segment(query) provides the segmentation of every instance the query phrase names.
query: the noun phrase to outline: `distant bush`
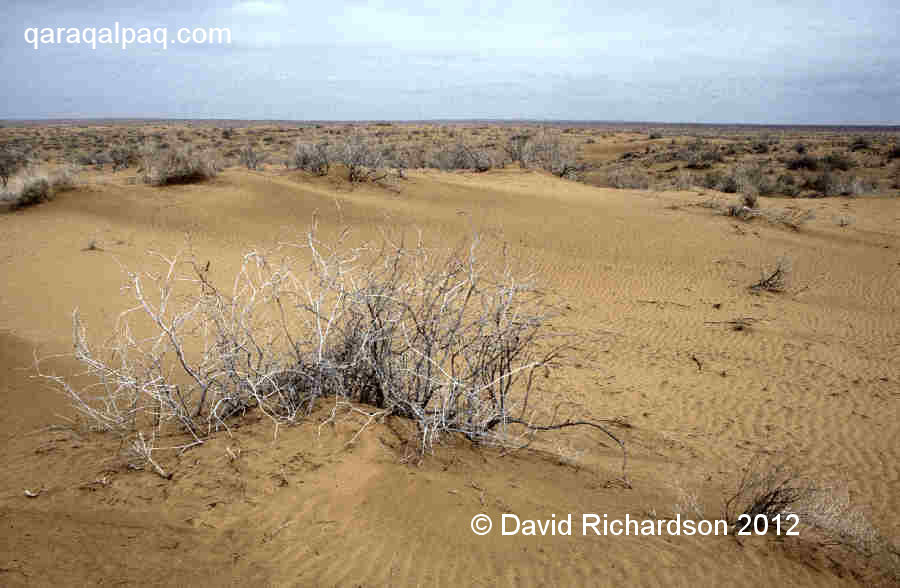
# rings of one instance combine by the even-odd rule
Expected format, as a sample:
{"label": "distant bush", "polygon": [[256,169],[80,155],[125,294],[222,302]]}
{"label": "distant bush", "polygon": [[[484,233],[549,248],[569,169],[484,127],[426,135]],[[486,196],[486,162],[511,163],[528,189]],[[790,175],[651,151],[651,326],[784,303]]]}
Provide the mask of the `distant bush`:
{"label": "distant bush", "polygon": [[330,167],[330,159],[328,151],[328,144],[324,142],[316,143],[316,144],[298,141],[295,146],[293,157],[293,164],[296,169],[300,169],[314,174],[320,176],[327,175]]}
{"label": "distant bush", "polygon": [[774,188],[774,193],[793,197],[799,193],[799,188],[793,176],[788,173],[778,175]]}
{"label": "distant bush", "polygon": [[74,185],[75,170],[69,166],[45,175],[32,175],[16,180],[19,185],[18,189],[3,193],[4,199],[10,202],[13,209],[19,209],[35,205],[50,200],[57,194],[72,189]]}
{"label": "distant bush", "polygon": [[871,147],[871,143],[869,139],[865,137],[860,136],[855,138],[851,143],[849,147],[850,151],[857,152],[855,151],[866,150]]}
{"label": "distant bush", "polygon": [[444,171],[459,170],[469,170],[477,172],[485,172],[491,169],[494,163],[490,155],[485,151],[472,148],[461,142],[452,145],[439,150],[432,155],[429,161],[430,166]]}
{"label": "distant bush", "polygon": [[826,168],[831,171],[839,170],[842,171],[846,171],[852,168],[856,165],[852,158],[846,155],[835,153],[831,153],[823,158],[822,162]]}
{"label": "distant bush", "polygon": [[819,166],[818,160],[814,157],[808,155],[804,155],[790,160],[786,163],[786,167],[791,170],[799,170],[803,169],[811,171],[817,170]]}
{"label": "distant bush", "polygon": [[712,171],[703,176],[701,184],[706,188],[720,191],[726,193],[736,193],[739,188],[736,177],[732,174],[728,174],[718,171]]}
{"label": "distant bush", "polygon": [[49,174],[49,180],[53,193],[61,193],[73,189],[75,186],[75,178],[77,174],[77,168],[70,165],[55,170]]}
{"label": "distant bush", "polygon": [[709,169],[714,163],[720,163],[724,161],[724,157],[715,146],[706,146],[706,142],[698,141],[689,145],[678,153],[677,158],[686,162],[685,168],[698,170]]}
{"label": "distant bush", "polygon": [[792,149],[798,154],[802,155],[806,153],[807,151],[807,147],[804,143],[800,142],[798,142],[793,145]]}
{"label": "distant bush", "polygon": [[804,189],[812,190],[817,192],[824,196],[834,196],[839,195],[840,190],[837,176],[826,170],[815,177],[807,179],[804,185]]}
{"label": "distant bush", "polygon": [[562,178],[577,179],[579,170],[577,163],[576,148],[574,144],[569,141],[563,141],[557,133],[544,130],[539,133],[528,142],[527,147],[531,164]]}
{"label": "distant bush", "polygon": [[133,147],[125,145],[118,145],[109,150],[109,156],[112,161],[113,167],[113,172],[126,168],[131,165],[137,162],[137,152]]}
{"label": "distant bush", "polygon": [[201,151],[189,145],[185,145],[174,147],[164,147],[157,145],[145,145],[141,152],[141,167],[144,182],[156,186],[193,183],[204,181],[215,177],[219,170],[214,158],[210,152]]}
{"label": "distant bush", "polygon": [[257,170],[258,168],[263,162],[265,158],[263,154],[256,149],[252,145],[248,143],[241,148],[239,152],[239,162],[250,170]]}
{"label": "distant bush", "polygon": [[4,189],[8,184],[9,178],[16,173],[27,164],[28,159],[22,151],[14,149],[10,147],[4,147],[0,149],[0,180]]}
{"label": "distant bush", "polygon": [[636,189],[645,190],[650,188],[650,180],[647,174],[639,170],[626,167],[617,167],[607,172],[605,186],[620,189]]}
{"label": "distant bush", "polygon": [[804,185],[805,189],[813,190],[824,196],[859,196],[870,193],[878,189],[877,182],[870,180],[866,180],[853,176],[842,176],[826,170],[817,176],[813,178],[808,179]]}
{"label": "distant bush", "polygon": [[518,134],[509,138],[505,148],[507,154],[514,163],[518,163],[521,168],[528,168],[530,153],[528,149],[528,144],[531,138],[531,134]]}
{"label": "distant bush", "polygon": [[51,186],[49,180],[44,177],[33,177],[25,180],[23,188],[19,193],[12,205],[16,208],[22,208],[34,205],[51,199]]}
{"label": "distant bush", "polygon": [[336,150],[336,159],[348,169],[348,178],[350,182],[358,182],[373,181],[383,177],[384,160],[380,151],[374,146],[369,138],[361,133],[354,131]]}
{"label": "distant bush", "polygon": [[896,159],[900,159],[900,145],[894,145],[888,150],[886,154],[887,158],[891,160]]}

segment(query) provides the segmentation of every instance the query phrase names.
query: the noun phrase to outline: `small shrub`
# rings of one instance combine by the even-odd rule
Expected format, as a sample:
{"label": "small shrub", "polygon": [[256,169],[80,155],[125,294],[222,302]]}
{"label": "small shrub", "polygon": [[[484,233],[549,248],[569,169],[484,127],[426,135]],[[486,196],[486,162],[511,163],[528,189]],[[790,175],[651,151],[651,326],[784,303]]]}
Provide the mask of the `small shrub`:
{"label": "small shrub", "polygon": [[823,196],[835,196],[840,195],[842,188],[838,176],[826,170],[822,172],[818,175],[812,178],[807,179],[803,188],[817,192]]}
{"label": "small shrub", "polygon": [[775,267],[768,270],[763,270],[759,281],[751,285],[750,289],[754,291],[758,291],[762,290],[776,293],[782,292],[786,289],[789,276],[791,272],[790,262],[786,257],[782,257],[777,260]]}
{"label": "small shrub", "polygon": [[900,159],[900,145],[894,145],[887,151],[886,156],[889,160]]}
{"label": "small shrub", "polygon": [[52,192],[55,194],[70,190],[75,187],[75,177],[77,174],[77,168],[70,166],[67,166],[57,169],[50,173],[49,180]]}
{"label": "small shrub", "polygon": [[798,142],[793,145],[792,150],[798,154],[801,155],[806,154],[807,150],[807,146],[803,143],[802,142]]}
{"label": "small shrub", "polygon": [[248,143],[239,150],[239,160],[241,165],[245,166],[250,170],[257,170],[263,162],[265,158],[263,154],[256,150],[252,145]]}
{"label": "small shrub", "polygon": [[740,201],[742,205],[752,209],[757,209],[759,206],[759,194],[749,192],[742,194]]}
{"label": "small shrub", "polygon": [[803,156],[792,159],[787,162],[786,167],[790,170],[799,170],[803,169],[811,171],[817,170],[819,166],[818,160],[814,157],[807,155],[803,155]]}
{"label": "small shrub", "polygon": [[112,165],[113,172],[126,168],[130,165],[134,164],[137,160],[137,153],[132,147],[124,145],[118,145],[109,150],[109,156],[112,162],[113,166]]}
{"label": "small shrub", "polygon": [[27,175],[23,178],[15,178],[16,189],[3,192],[3,199],[9,201],[13,210],[27,207],[51,200],[57,194],[72,189],[75,185],[75,175],[78,171],[73,167],[69,166],[55,170],[48,175]]}
{"label": "small shrub", "polygon": [[852,158],[846,155],[834,153],[831,153],[823,158],[822,162],[827,170],[832,171],[840,170],[841,171],[848,171],[856,165]]}
{"label": "small shrub", "polygon": [[544,130],[530,140],[528,144],[529,158],[532,164],[561,178],[577,179],[579,170],[576,159],[576,149],[573,143],[561,139],[558,133]]}
{"label": "small shrub", "polygon": [[18,150],[8,147],[4,147],[0,149],[0,181],[3,187],[7,187],[9,178],[16,173],[26,165],[28,160],[24,153]]}
{"label": "small shrub", "polygon": [[330,160],[328,150],[328,144],[324,142],[315,144],[299,141],[295,145],[293,160],[293,164],[296,169],[300,169],[314,174],[320,176],[327,175],[330,167]]}
{"label": "small shrub", "polygon": [[698,170],[709,169],[713,164],[723,162],[724,158],[718,150],[695,151],[689,151],[686,156],[682,158],[686,161],[685,167]]}
{"label": "small shrub", "polygon": [[849,176],[842,179],[838,184],[838,190],[840,195],[845,196],[860,196],[874,192],[878,189],[878,183],[874,180],[868,180],[854,176]]}
{"label": "small shrub", "polygon": [[871,143],[869,139],[865,137],[861,136],[855,138],[851,143],[849,147],[850,151],[854,152],[862,150],[867,150],[871,148]]}
{"label": "small shrub", "polygon": [[639,170],[626,167],[617,167],[607,172],[606,177],[605,186],[619,189],[634,189],[645,190],[650,188],[650,180],[646,173]]}
{"label": "small shrub", "polygon": [[[767,466],[762,464],[757,460],[753,460],[745,468],[734,492],[726,499],[723,513],[726,521],[738,531],[747,523],[743,516],[748,516],[751,530],[757,516],[762,516],[771,524],[776,518],[795,513],[798,508],[814,496],[819,490],[794,469],[784,464],[778,464]],[[767,528],[774,528],[773,523]]]}
{"label": "small shrub", "polygon": [[780,194],[793,197],[799,194],[799,187],[796,182],[794,176],[788,173],[779,175],[773,188],[773,193]]}
{"label": "small shrub", "polygon": [[461,170],[470,170],[478,172],[485,172],[489,170],[493,167],[493,160],[487,152],[470,148],[461,141],[451,146],[442,149],[434,153],[430,159],[430,166],[444,171]]}
{"label": "small shrub", "polygon": [[514,163],[518,163],[521,168],[528,168],[530,161],[530,153],[527,146],[531,138],[531,134],[518,134],[513,136],[509,139],[505,148],[507,154]]}
{"label": "small shrub", "polygon": [[[133,442],[142,463],[152,465],[156,433],[175,430],[188,433],[194,446],[252,410],[279,424],[299,423],[324,398],[335,406],[332,419],[341,411],[365,410],[371,421],[393,415],[415,424],[421,454],[447,438],[461,434],[474,443],[522,447],[537,431],[584,425],[606,433],[625,451],[625,444],[597,421],[571,420],[539,424],[538,417],[557,412],[529,395],[535,374],[551,365],[570,344],[570,337],[550,331],[552,306],[529,279],[519,279],[512,259],[498,265],[483,261],[478,237],[448,251],[428,249],[420,241],[408,247],[401,236],[368,246],[322,243],[312,229],[300,242],[280,247],[269,256],[257,251],[243,256],[231,295],[213,286],[191,260],[160,256],[158,269],[128,273],[129,289],[140,312],[156,327],[152,345],[131,338],[127,316],[118,324],[108,351],[90,345],[77,313],[73,315],[74,355],[97,383],[78,390],[65,378],[37,371],[64,392],[93,429],[118,434],[124,443]],[[197,355],[185,352],[187,342],[199,331],[210,332],[210,343]],[[253,361],[243,359],[252,348]]]}
{"label": "small shrub", "polygon": [[889,553],[895,549],[875,529],[861,511],[851,507],[848,491],[817,483],[800,470],[785,463],[765,463],[756,457],[745,467],[734,492],[726,499],[723,516],[736,533],[742,529],[753,534],[761,530],[756,524],[759,516],[766,520],[768,530],[777,530],[779,520],[781,530],[794,524],[794,516],[798,525],[822,532],[829,543],[847,547],[868,556],[876,556],[880,564],[887,564],[885,571],[895,576],[899,571]]}
{"label": "small shrub", "polygon": [[148,145],[143,148],[141,154],[141,167],[144,182],[156,186],[193,183],[204,181],[215,177],[218,173],[219,169],[211,153],[207,152],[202,152],[189,145],[174,147],[165,147]]}
{"label": "small shrub", "polygon": [[350,182],[358,182],[373,181],[379,179],[384,163],[381,152],[374,147],[368,137],[358,132],[354,132],[338,147],[336,159],[348,169],[348,178]]}
{"label": "small shrub", "polygon": [[16,198],[13,202],[13,208],[22,208],[38,204],[52,199],[51,185],[48,179],[44,177],[33,177],[25,180],[23,187]]}

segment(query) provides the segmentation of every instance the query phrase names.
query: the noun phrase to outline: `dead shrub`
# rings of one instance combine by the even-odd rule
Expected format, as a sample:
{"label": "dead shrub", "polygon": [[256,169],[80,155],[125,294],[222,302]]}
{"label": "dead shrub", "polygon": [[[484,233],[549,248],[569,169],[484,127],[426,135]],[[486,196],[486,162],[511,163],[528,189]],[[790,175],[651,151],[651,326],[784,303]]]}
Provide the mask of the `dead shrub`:
{"label": "dead shrub", "polygon": [[725,500],[723,517],[736,532],[742,529],[754,534],[758,516],[766,519],[770,531],[778,528],[774,523],[779,517],[782,533],[794,524],[785,519],[792,515],[802,528],[815,529],[823,536],[825,544],[838,545],[852,549],[869,556],[878,555],[883,563],[889,563],[892,546],[881,537],[862,512],[851,506],[847,490],[831,484],[823,484],[815,481],[801,470],[786,462],[768,461],[755,457],[745,466],[735,489]]}
{"label": "dead shrub", "polygon": [[[255,250],[245,255],[231,290],[220,289],[193,260],[154,254],[159,269],[128,273],[128,285],[135,307],[122,314],[106,352],[91,347],[77,312],[73,315],[75,356],[96,383],[76,390],[65,378],[37,371],[64,392],[91,428],[113,432],[132,442],[144,459],[154,454],[153,440],[174,430],[190,436],[181,449],[204,442],[205,438],[251,411],[258,411],[279,425],[301,421],[320,399],[332,399],[336,411],[367,404],[370,421],[396,415],[416,424],[420,451],[425,452],[449,435],[461,434],[476,444],[527,445],[535,432],[586,425],[605,433],[622,448],[624,477],[625,444],[606,427],[589,419],[554,420],[558,410],[530,397],[535,371],[550,367],[571,344],[570,337],[552,332],[547,324],[552,312],[530,276],[519,277],[508,254],[497,264],[484,262],[478,236],[449,251],[428,249],[420,240],[409,247],[401,240],[351,247],[346,232],[333,247],[319,240],[314,227],[303,240],[266,254]],[[153,327],[147,339],[137,339],[131,322]],[[552,415],[546,424],[537,419],[543,414]]]}
{"label": "dead shrub", "polygon": [[754,291],[760,291],[762,290],[776,293],[782,292],[786,289],[789,277],[792,270],[790,260],[786,257],[782,256],[777,261],[773,268],[763,270],[759,281],[752,284],[749,288]]}

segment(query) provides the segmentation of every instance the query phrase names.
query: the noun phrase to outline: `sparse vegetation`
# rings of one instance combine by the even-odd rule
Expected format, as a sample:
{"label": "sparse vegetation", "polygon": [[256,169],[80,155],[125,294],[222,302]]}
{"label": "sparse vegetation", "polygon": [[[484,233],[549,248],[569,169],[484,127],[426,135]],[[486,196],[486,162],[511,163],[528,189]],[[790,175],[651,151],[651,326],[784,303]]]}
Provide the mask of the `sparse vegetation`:
{"label": "sparse vegetation", "polygon": [[113,166],[112,165],[113,172],[126,168],[137,162],[137,154],[133,148],[125,145],[119,145],[112,148],[109,152],[109,156],[112,162]]}
{"label": "sparse vegetation", "polygon": [[212,154],[188,145],[169,147],[148,144],[144,146],[140,153],[141,161],[141,167],[139,171],[143,173],[144,182],[156,186],[193,183],[204,181],[213,178],[218,174],[219,168]]}
{"label": "sparse vegetation", "polygon": [[337,148],[336,159],[346,167],[348,174],[349,182],[360,182],[373,181],[385,177],[383,169],[385,163],[381,154],[372,144],[369,138],[364,134],[356,132],[343,141]]}
{"label": "sparse vegetation", "polygon": [[262,164],[265,158],[263,154],[258,151],[253,145],[248,143],[242,147],[239,153],[239,162],[249,170],[258,170],[260,165]]}
{"label": "sparse vegetation", "polygon": [[445,171],[458,170],[469,170],[477,172],[486,172],[494,166],[494,162],[489,154],[482,150],[471,148],[462,142],[458,142],[453,145],[441,149],[432,155],[429,166]]}
{"label": "sparse vegetation", "polygon": [[3,188],[7,187],[10,178],[27,164],[27,158],[24,153],[8,146],[5,146],[0,149],[0,178]]}
{"label": "sparse vegetation", "polygon": [[647,174],[639,170],[623,166],[621,167],[616,167],[607,172],[606,179],[604,185],[614,188],[621,189],[634,189],[645,190],[650,187],[650,179]]}
{"label": "sparse vegetation", "polygon": [[819,161],[814,157],[808,155],[804,155],[799,157],[789,160],[786,165],[789,170],[805,170],[814,171],[818,169],[819,165]]}
{"label": "sparse vegetation", "polygon": [[786,289],[791,269],[790,260],[785,257],[781,257],[777,261],[774,267],[766,270],[763,270],[759,281],[751,285],[750,289],[754,291],[782,292]]}
{"label": "sparse vegetation", "polygon": [[825,156],[822,160],[822,162],[828,171],[848,171],[856,165],[852,158],[846,155],[836,153],[832,153]]}
{"label": "sparse vegetation", "polygon": [[16,178],[15,183],[11,190],[5,190],[2,199],[8,201],[13,209],[21,209],[52,200],[54,196],[73,188],[74,184],[75,171],[69,167],[64,167],[47,174],[35,173],[31,169],[24,177]]}
{"label": "sparse vegetation", "polygon": [[815,482],[800,470],[784,462],[772,462],[754,458],[745,467],[734,491],[725,499],[723,516],[735,533],[742,529],[758,532],[763,525],[758,525],[758,517],[766,520],[765,528],[770,531],[792,525],[788,517],[793,516],[800,527],[821,533],[825,542],[851,549],[867,556],[876,556],[885,571],[897,577],[900,571],[894,547],[880,536],[862,512],[850,506],[848,491]]}

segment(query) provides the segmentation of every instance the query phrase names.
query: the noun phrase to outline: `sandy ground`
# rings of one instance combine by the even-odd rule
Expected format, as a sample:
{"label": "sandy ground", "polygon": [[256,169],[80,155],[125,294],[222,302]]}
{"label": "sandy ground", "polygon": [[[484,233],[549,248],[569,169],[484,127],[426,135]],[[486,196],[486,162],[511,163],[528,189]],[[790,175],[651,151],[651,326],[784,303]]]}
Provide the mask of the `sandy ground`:
{"label": "sandy ground", "polygon": [[[393,190],[289,173],[230,170],[207,184],[161,188],[128,184],[128,173],[89,175],[81,188],[34,208],[0,215],[0,436],[0,584],[9,586],[138,584],[281,585],[804,585],[889,584],[867,560],[839,557],[820,541],[716,537],[512,537],[497,532],[501,513],[541,519],[606,512],[610,518],[672,516],[680,487],[696,493],[707,517],[719,518],[724,495],[753,454],[791,456],[820,478],[840,482],[882,535],[896,542],[900,531],[900,211],[894,199],[762,200],[762,207],[812,209],[817,217],[797,231],[760,220],[746,223],[722,216],[704,205],[715,193],[618,191],[595,188],[536,172],[508,169],[479,174],[413,172]],[[631,453],[632,490],[618,483],[618,449],[585,432],[546,436],[537,448],[504,456],[452,443],[417,465],[402,462],[402,435],[385,424],[369,428],[352,450],[343,447],[359,426],[350,418],[320,432],[328,407],[301,426],[274,432],[268,421],[249,422],[181,456],[164,457],[174,479],[122,469],[110,438],[59,426],[70,412],[65,399],[32,377],[31,359],[71,350],[71,313],[76,307],[99,338],[127,305],[120,266],[139,267],[148,248],[173,252],[189,238],[200,259],[209,259],[213,274],[224,279],[242,251],[305,231],[315,213],[327,229],[348,225],[360,236],[375,235],[379,224],[421,229],[434,242],[450,243],[476,229],[501,237],[532,263],[545,286],[568,304],[560,322],[589,336],[592,343],[539,383],[545,397],[575,401],[597,416],[619,419]],[[793,266],[788,292],[754,294],[746,288],[783,254]],[[495,520],[495,530],[482,538],[471,533],[470,518],[483,511]],[[755,320],[750,328],[736,332],[726,322],[745,316]],[[63,373],[76,368],[65,358],[50,362]],[[854,223],[841,228],[835,219],[850,216]]]}

